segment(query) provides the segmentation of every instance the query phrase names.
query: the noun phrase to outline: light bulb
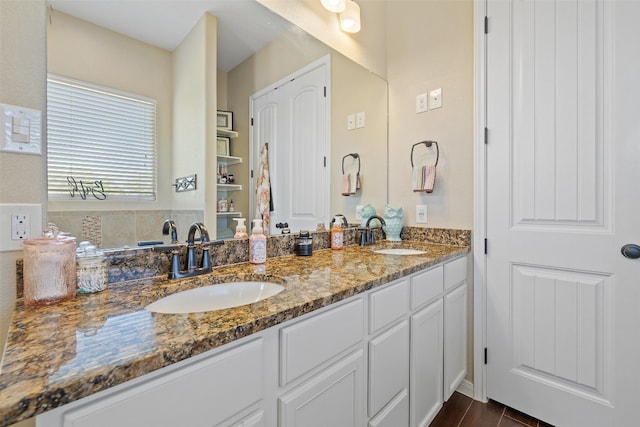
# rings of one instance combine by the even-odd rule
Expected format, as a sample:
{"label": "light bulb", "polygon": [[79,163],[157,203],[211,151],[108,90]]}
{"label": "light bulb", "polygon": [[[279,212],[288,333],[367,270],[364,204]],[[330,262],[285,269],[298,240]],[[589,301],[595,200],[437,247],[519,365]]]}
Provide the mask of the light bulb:
{"label": "light bulb", "polygon": [[359,32],[361,28],[360,15],[360,7],[355,1],[349,0],[345,4],[345,10],[340,14],[340,18],[341,26],[342,30],[346,32],[355,33]]}
{"label": "light bulb", "polygon": [[345,0],[321,0],[321,2],[325,9],[335,13],[339,13],[343,11],[345,8]]}

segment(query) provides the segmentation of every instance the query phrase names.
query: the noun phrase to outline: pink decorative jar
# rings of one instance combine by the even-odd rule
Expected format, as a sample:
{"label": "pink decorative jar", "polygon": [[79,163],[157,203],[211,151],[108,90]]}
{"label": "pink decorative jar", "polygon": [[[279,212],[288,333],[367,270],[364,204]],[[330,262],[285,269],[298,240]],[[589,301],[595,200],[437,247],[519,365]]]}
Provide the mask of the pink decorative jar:
{"label": "pink decorative jar", "polygon": [[49,305],[74,298],[76,294],[77,279],[76,274],[76,249],[75,238],[56,234],[45,237],[27,240],[23,242],[24,265],[23,269],[24,287],[24,302],[26,306]]}

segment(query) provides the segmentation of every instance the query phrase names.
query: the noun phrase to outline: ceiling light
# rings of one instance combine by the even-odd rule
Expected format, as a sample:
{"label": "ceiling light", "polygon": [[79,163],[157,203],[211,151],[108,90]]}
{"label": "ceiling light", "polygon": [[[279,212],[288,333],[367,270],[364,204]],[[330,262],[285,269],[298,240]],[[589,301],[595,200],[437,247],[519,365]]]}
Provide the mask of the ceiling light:
{"label": "ceiling light", "polygon": [[321,0],[322,5],[328,10],[335,13],[339,13],[345,10],[345,0]]}
{"label": "ceiling light", "polygon": [[342,30],[346,32],[355,33],[359,32],[361,28],[360,15],[360,7],[356,2],[351,0],[347,0],[345,4],[345,8],[343,12],[340,13],[340,21]]}

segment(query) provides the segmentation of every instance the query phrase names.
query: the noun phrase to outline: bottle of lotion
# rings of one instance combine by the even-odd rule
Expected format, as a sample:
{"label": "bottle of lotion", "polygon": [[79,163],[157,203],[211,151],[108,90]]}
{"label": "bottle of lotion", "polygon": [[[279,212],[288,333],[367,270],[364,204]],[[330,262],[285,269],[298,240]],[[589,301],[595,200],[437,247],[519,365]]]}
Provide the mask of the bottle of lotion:
{"label": "bottle of lotion", "polygon": [[330,245],[331,249],[338,250],[343,249],[344,243],[344,230],[342,226],[342,222],[340,217],[336,216],[333,221],[330,232]]}
{"label": "bottle of lotion", "polygon": [[266,253],[267,239],[263,232],[262,223],[262,219],[253,219],[254,225],[251,235],[249,239],[249,262],[253,264],[262,264],[266,262]]}

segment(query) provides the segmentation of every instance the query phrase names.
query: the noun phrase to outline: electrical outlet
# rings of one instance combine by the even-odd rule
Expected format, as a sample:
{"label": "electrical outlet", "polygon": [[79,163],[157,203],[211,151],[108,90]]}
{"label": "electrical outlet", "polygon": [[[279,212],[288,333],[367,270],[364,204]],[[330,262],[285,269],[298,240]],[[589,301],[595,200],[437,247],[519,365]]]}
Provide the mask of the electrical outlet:
{"label": "electrical outlet", "polygon": [[427,205],[416,205],[416,223],[421,224],[426,224],[427,222]]}
{"label": "electrical outlet", "polygon": [[11,240],[25,240],[31,238],[30,221],[30,215],[26,213],[11,214]]}
{"label": "electrical outlet", "polygon": [[356,115],[356,128],[361,128],[365,127],[365,113],[363,112],[358,112]]}
{"label": "electrical outlet", "polygon": [[40,204],[0,204],[0,252],[5,251],[15,251],[22,250],[22,241],[41,235],[42,230],[42,208]]}
{"label": "electrical outlet", "polygon": [[361,221],[362,219],[362,211],[364,207],[364,205],[357,205],[356,208],[356,220]]}

